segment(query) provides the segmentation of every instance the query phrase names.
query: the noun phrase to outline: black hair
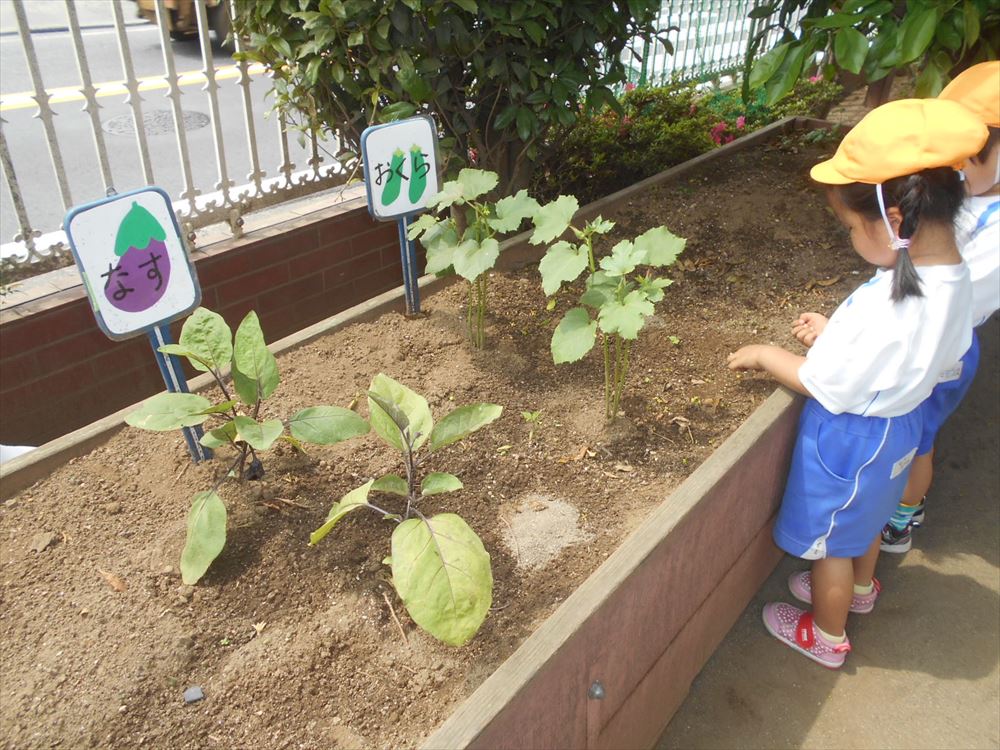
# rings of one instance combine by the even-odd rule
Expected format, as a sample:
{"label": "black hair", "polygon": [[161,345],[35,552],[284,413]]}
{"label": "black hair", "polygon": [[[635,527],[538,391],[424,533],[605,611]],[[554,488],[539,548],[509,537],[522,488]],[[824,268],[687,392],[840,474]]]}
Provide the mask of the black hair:
{"label": "black hair", "polygon": [[973,161],[980,164],[985,162],[991,150],[1000,143],[1000,128],[992,126],[988,126],[989,134],[987,141],[981,150],[974,156],[969,158]]}
{"label": "black hair", "polygon": [[[881,185],[886,208],[897,207],[903,216],[897,235],[902,239],[911,239],[921,226],[927,224],[942,224],[951,227],[964,198],[964,189],[959,173],[950,167],[938,167],[891,179]],[[882,216],[877,198],[875,185],[863,183],[852,183],[831,188],[845,207],[872,221],[881,220]],[[919,278],[906,248],[899,248],[894,272],[892,295],[893,301],[900,301],[909,296],[923,296]]]}

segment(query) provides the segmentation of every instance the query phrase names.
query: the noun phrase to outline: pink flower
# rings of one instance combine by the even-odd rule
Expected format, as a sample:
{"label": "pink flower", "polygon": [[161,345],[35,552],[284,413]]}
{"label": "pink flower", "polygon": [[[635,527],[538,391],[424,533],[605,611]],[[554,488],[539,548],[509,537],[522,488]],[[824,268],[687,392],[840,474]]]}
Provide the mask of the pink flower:
{"label": "pink flower", "polygon": [[820,75],[815,75],[808,78],[809,82],[814,84],[819,82],[823,80],[823,77]]}
{"label": "pink flower", "polygon": [[734,135],[727,135],[724,139],[724,143],[729,143],[736,139]]}
{"label": "pink flower", "polygon": [[635,90],[638,86],[634,83],[629,82],[625,85],[624,89],[627,93],[628,92]]}
{"label": "pink flower", "polygon": [[727,128],[727,124],[724,122],[718,122],[710,129],[710,135],[712,139],[717,145],[721,145],[723,141],[723,136]]}
{"label": "pink flower", "polygon": [[736,120],[736,125],[737,129],[745,129],[746,119],[744,115],[739,115]]}

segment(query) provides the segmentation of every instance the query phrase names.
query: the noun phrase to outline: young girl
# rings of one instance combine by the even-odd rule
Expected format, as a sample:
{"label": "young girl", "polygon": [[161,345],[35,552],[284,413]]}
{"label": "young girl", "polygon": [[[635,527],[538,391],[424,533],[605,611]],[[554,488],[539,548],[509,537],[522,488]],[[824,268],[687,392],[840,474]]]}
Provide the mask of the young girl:
{"label": "young girl", "polygon": [[873,577],[883,527],[899,500],[923,429],[920,405],[931,392],[940,374],[968,349],[971,339],[970,280],[954,240],[953,221],[963,197],[962,182],[952,166],[980,150],[987,137],[987,128],[958,104],[937,100],[901,100],[873,110],[844,139],[833,158],[812,168],[812,178],[827,185],[831,207],[848,230],[855,251],[881,270],[853,293],[827,321],[816,315],[812,323],[822,331],[805,358],[774,346],[745,346],[729,356],[727,365],[734,370],[765,370],[782,384],[808,397],[803,410],[785,493],[773,533],[776,543],[791,554],[813,561],[812,571],[794,574],[789,582],[794,597],[814,605],[811,613],[781,602],[766,605],[762,616],[767,630],[785,644],[829,668],[841,667],[850,648],[845,631],[848,612],[871,612],[879,589]]}
{"label": "young girl", "polygon": [[[969,267],[973,286],[973,326],[979,326],[1000,307],[1000,61],[991,61],[973,66],[956,77],[938,97],[960,103],[989,128],[989,138],[982,150],[963,166],[968,196],[956,220],[956,238],[963,258]],[[973,343],[958,365],[943,375],[924,407],[924,431],[902,500],[882,531],[882,551],[904,553],[912,547],[912,526],[921,524],[924,520],[925,498],[933,477],[933,447],[938,430],[957,407],[970,387],[978,365],[979,355],[978,337],[973,331]]]}

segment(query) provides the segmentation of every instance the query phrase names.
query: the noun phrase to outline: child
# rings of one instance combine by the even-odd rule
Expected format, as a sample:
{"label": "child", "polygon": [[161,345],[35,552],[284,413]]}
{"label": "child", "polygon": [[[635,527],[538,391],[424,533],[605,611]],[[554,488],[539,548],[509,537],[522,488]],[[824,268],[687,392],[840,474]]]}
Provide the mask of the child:
{"label": "child", "polygon": [[728,366],[737,370],[764,370],[784,385],[809,397],[804,406],[784,497],[773,532],[776,543],[791,554],[813,561],[812,571],[794,574],[789,582],[794,597],[814,605],[811,613],[783,603],[766,604],[762,617],[769,632],[784,643],[830,669],[841,667],[850,648],[845,631],[848,612],[870,612],[879,591],[873,576],[883,525],[900,499],[922,429],[921,403],[929,396],[941,372],[958,361],[971,342],[970,280],[954,241],[953,220],[964,196],[960,178],[951,166],[980,150],[987,137],[987,128],[957,103],[935,100],[902,100],[874,109],[844,139],[833,158],[812,168],[812,178],[827,185],[831,207],[849,231],[855,252],[881,269],[843,303],[829,320],[816,321],[822,331],[805,358],[774,346],[745,346],[729,356]]}
{"label": "child", "polygon": [[[973,286],[973,324],[977,327],[1000,307],[1000,61],[992,61],[973,66],[955,78],[941,93],[939,98],[959,102],[989,127],[989,138],[983,149],[966,163],[964,170],[968,197],[956,221],[956,238],[963,257],[969,267]],[[924,409],[925,427],[902,500],[883,530],[881,550],[901,554],[911,549],[913,527],[923,522],[926,495],[932,481],[934,440],[941,425],[956,408],[970,387],[978,365],[979,353],[978,337],[974,331],[972,345],[957,367],[946,374],[935,388]]]}

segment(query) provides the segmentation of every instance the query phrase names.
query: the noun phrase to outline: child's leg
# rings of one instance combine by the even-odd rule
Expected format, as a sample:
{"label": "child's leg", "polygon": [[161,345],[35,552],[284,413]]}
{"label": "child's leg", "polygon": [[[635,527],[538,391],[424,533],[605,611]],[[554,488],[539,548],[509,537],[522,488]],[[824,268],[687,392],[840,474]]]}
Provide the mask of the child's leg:
{"label": "child's leg", "polygon": [[828,557],[812,562],[812,590],[813,612],[815,624],[824,632],[836,637],[843,635],[854,592],[855,574],[852,558]]}
{"label": "child's leg", "polygon": [[866,587],[871,585],[880,551],[882,537],[880,533],[873,541],[869,548],[864,555],[852,559],[853,581],[856,586]]}
{"label": "child's leg", "polygon": [[918,506],[928,491],[932,482],[933,474],[933,447],[926,454],[916,456],[913,461],[905,490],[900,505],[910,507]]}

